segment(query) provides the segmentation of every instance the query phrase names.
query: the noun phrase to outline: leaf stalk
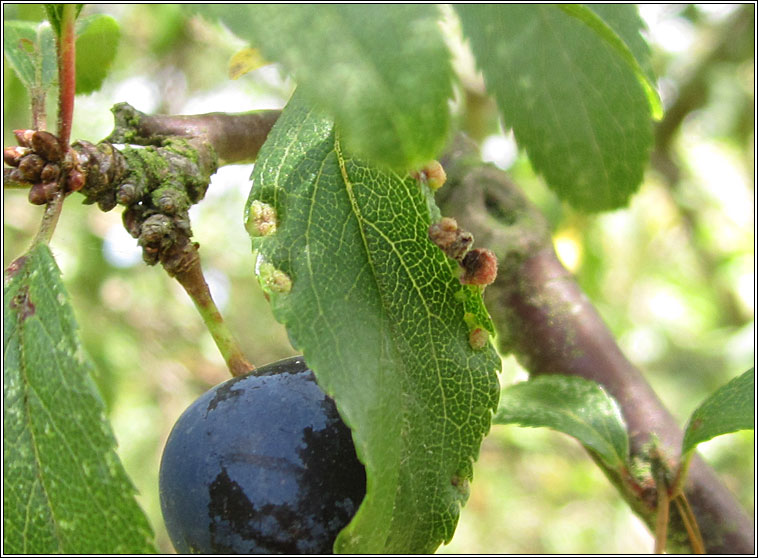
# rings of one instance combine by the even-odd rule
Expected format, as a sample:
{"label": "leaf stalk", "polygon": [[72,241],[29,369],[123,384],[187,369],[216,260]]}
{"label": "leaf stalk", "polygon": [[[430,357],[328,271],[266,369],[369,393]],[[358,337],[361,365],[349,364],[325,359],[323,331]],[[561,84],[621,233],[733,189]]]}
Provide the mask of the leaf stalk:
{"label": "leaf stalk", "polygon": [[45,210],[38,230],[32,243],[32,248],[41,243],[49,244],[58,222],[66,194],[59,189],[53,196],[51,200],[45,205]]}
{"label": "leaf stalk", "polygon": [[202,271],[199,256],[197,256],[187,268],[176,273],[175,277],[190,297],[195,305],[222,355],[233,377],[237,377],[250,372],[256,368],[245,358],[236,339],[224,321],[221,314],[212,298],[211,293]]}

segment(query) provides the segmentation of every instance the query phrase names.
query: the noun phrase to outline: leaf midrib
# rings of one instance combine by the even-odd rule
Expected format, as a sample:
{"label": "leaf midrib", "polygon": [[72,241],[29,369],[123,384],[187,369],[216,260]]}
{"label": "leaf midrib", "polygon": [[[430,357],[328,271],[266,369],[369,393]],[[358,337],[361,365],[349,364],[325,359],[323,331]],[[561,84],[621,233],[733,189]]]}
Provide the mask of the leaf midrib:
{"label": "leaf midrib", "polygon": [[[381,302],[382,316],[381,324],[385,324],[394,331],[393,323],[387,319],[388,311],[387,295],[381,287],[377,278],[377,273],[364,230],[364,226],[369,226],[385,239],[388,246],[397,254],[395,244],[377,228],[364,218],[353,191],[353,185],[347,172],[338,134],[335,130],[334,141],[334,149],[347,195],[350,202],[353,213],[356,217],[366,258],[372,271],[371,275]],[[422,303],[427,316],[431,315],[425,299],[413,275],[406,266],[403,258],[398,257],[401,267],[411,282]],[[442,379],[435,348],[434,343],[430,343],[433,353],[433,361],[439,385],[442,385]],[[442,415],[445,425],[448,421],[448,413],[447,402],[444,398],[444,390],[441,390],[441,399],[440,404],[443,411]],[[445,447],[446,441],[446,430],[444,427],[440,433],[441,439],[440,447]],[[404,370],[412,368],[405,362],[403,355],[396,351],[398,359],[402,362]],[[433,501],[439,501],[439,484],[435,484]],[[428,330],[428,335],[432,338],[432,332]],[[397,339],[399,335],[393,335],[392,339]],[[416,517],[412,517],[412,521],[416,522]]]}
{"label": "leaf midrib", "polygon": [[[58,522],[45,480],[41,459],[38,450],[38,445],[32,419],[32,413],[29,405],[30,393],[32,389],[27,372],[25,352],[25,321],[32,318],[21,319],[16,315],[16,325],[15,329],[17,333],[19,346],[19,371],[21,383],[23,405],[25,421],[29,432],[34,459],[35,476],[38,480],[51,517],[54,538],[58,546],[57,551],[61,553],[64,551],[63,544],[63,539],[59,532]],[[23,536],[24,552],[27,552],[27,528],[30,524],[28,511],[29,507],[27,504],[27,512],[25,516]],[[22,285],[29,277],[29,272],[27,268],[19,280]],[[25,266],[31,265],[31,260],[27,259]],[[33,492],[33,488],[29,494],[28,503]]]}

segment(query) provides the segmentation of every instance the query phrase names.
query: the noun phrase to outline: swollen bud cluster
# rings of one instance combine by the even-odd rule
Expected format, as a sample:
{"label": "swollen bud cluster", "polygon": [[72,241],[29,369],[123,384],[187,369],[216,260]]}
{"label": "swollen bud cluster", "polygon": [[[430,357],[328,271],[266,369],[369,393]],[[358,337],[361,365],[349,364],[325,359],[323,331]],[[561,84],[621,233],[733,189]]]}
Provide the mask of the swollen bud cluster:
{"label": "swollen bud cluster", "polygon": [[36,205],[43,205],[52,199],[59,190],[66,192],[77,191],[84,185],[84,177],[78,165],[77,154],[71,150],[63,151],[57,137],[47,131],[15,130],[14,134],[19,145],[4,148],[4,162],[13,169],[9,171],[9,178],[12,182],[30,185],[29,202]]}

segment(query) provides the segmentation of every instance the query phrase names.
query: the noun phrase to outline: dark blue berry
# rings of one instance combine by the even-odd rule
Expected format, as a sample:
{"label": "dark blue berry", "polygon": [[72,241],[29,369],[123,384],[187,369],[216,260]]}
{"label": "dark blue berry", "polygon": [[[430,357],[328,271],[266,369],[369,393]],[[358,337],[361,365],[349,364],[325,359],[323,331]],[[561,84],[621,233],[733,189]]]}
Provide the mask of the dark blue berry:
{"label": "dark blue berry", "polygon": [[296,554],[330,554],[337,534],[352,519],[365,494],[365,470],[356,457],[350,431],[338,415],[333,401],[322,392],[301,356],[258,368],[254,373],[224,382],[204,394],[183,413],[172,430],[163,453],[159,477],[161,506],[168,534],[179,553],[228,554],[281,553]]}

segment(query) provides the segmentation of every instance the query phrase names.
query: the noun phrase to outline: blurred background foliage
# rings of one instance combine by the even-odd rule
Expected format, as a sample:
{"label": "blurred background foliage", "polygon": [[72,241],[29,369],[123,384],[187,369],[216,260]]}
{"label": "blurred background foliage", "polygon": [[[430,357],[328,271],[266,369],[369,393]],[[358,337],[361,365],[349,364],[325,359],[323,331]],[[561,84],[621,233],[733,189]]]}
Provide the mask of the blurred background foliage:
{"label": "blurred background foliage", "polygon": [[[584,215],[559,202],[534,173],[509,134],[505,133],[452,17],[444,21],[460,78],[453,107],[459,126],[481,142],[483,158],[508,171],[549,219],[559,255],[600,311],[629,358],[639,366],[660,397],[682,424],[707,394],[753,365],[755,356],[754,5],[677,5],[642,5],[666,114],[657,125],[657,143],[645,181],[628,208],[598,215]],[[138,490],[163,552],[173,551],[161,523],[156,475],[165,438],[182,410],[207,389],[229,377],[224,364],[187,295],[157,267],[146,268],[132,238],[122,229],[119,209],[107,213],[79,204],[75,194],[68,201],[52,244],[80,324],[85,347],[97,365],[97,381],[109,409],[121,457]],[[652,550],[652,537],[574,440],[548,430],[497,426],[482,445],[469,500],[452,543],[439,549],[443,553],[644,553]],[[109,107],[124,100],[147,113],[187,114],[220,111],[231,112],[282,107],[295,85],[273,65],[264,66],[232,82],[226,73],[230,56],[246,45],[220,26],[186,14],[179,5],[87,5],[83,14],[110,13],[120,22],[122,34],[116,61],[100,92],[77,97],[72,138],[98,142],[113,127]],[[216,173],[206,199],[192,211],[193,227],[214,296],[251,360],[259,365],[294,354],[283,327],[275,322],[253,275],[254,262],[241,218],[252,166],[229,166]],[[701,452],[750,513],[754,513],[754,436],[749,430],[701,444]],[[26,249],[38,225],[42,210],[28,204],[25,191],[3,192],[3,267]],[[30,125],[27,95],[7,64],[3,64],[3,145],[15,145],[12,130]],[[4,5],[4,19],[42,19],[42,5]],[[513,358],[505,356],[501,382],[505,385],[527,377]],[[54,123],[55,94],[49,98],[49,121]]]}

